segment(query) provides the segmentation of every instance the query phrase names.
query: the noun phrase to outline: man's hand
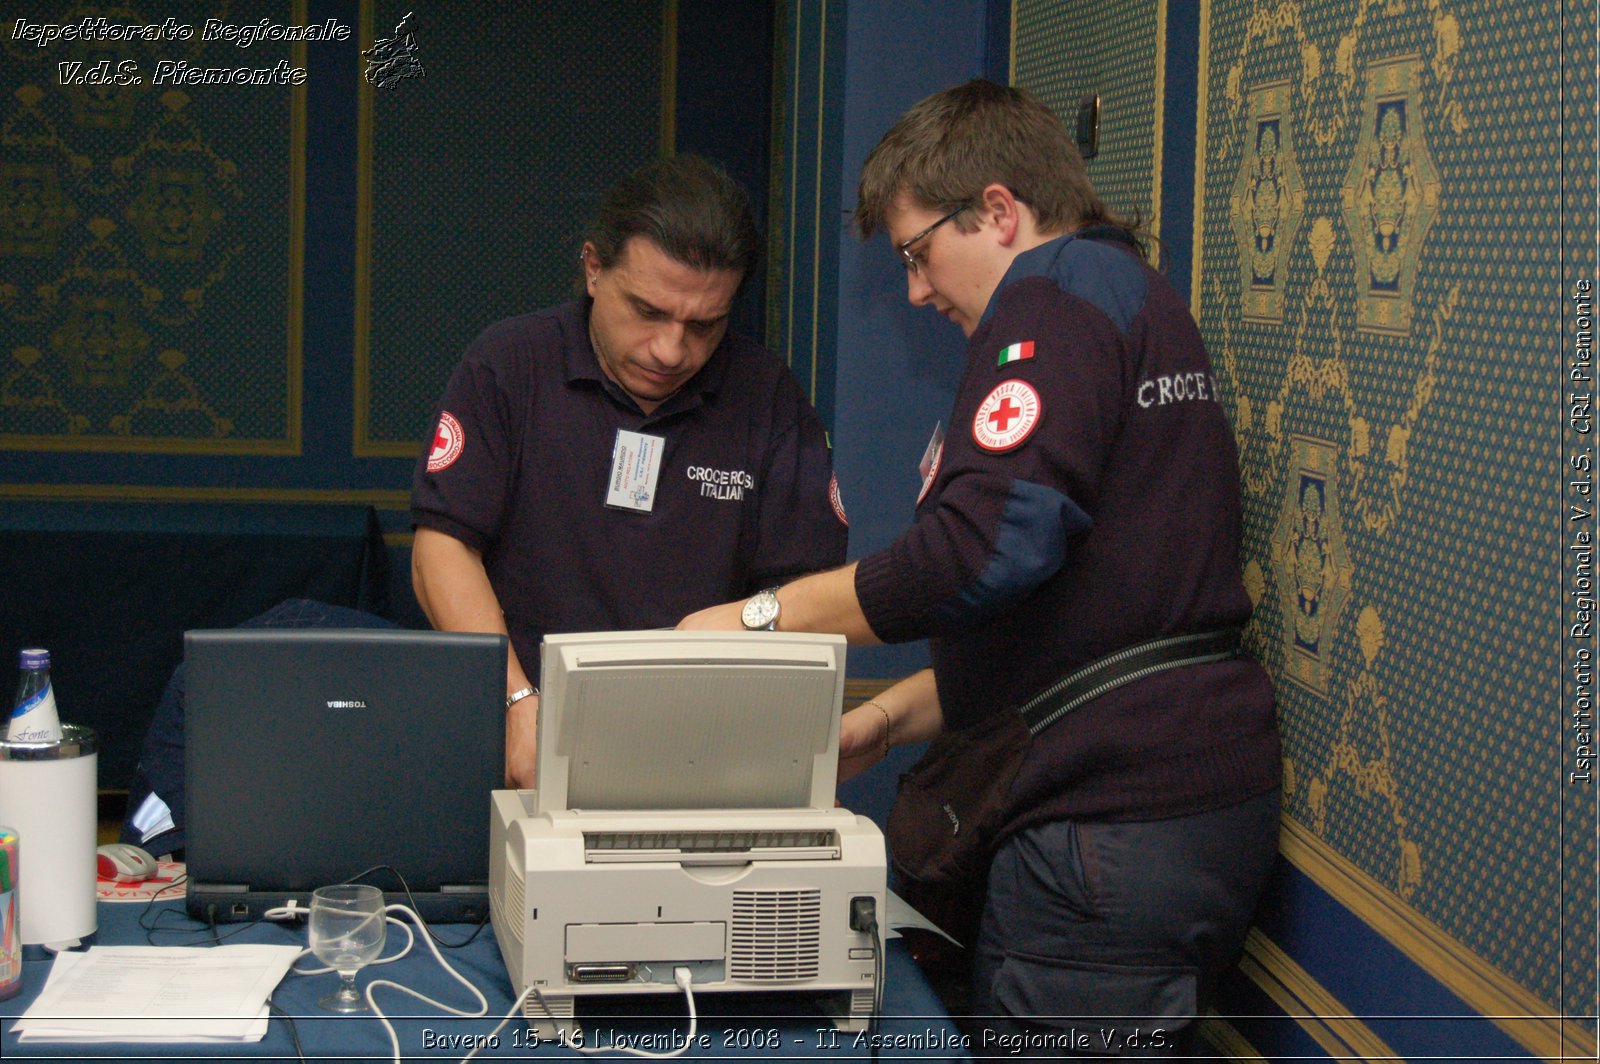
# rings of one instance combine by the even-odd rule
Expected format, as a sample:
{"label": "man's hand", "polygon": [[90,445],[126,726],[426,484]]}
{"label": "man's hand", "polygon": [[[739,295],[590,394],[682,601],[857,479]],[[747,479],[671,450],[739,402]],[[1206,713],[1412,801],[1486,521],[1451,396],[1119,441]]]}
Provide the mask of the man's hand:
{"label": "man's hand", "polygon": [[532,789],[536,782],[537,760],[537,723],[540,698],[536,695],[530,695],[514,703],[506,712],[505,781],[507,786],[519,789]]}

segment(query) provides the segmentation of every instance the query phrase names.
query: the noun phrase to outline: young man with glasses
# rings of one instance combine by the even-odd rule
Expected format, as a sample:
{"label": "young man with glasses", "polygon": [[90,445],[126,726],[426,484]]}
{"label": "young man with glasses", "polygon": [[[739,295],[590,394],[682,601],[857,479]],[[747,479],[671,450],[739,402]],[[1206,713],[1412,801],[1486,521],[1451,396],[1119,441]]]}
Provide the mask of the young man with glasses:
{"label": "young man with glasses", "polygon": [[[855,221],[865,237],[883,228],[904,262],[910,302],[935,308],[969,337],[965,366],[946,437],[905,534],[885,549],[841,569],[796,580],[775,592],[777,629],[839,632],[862,644],[930,638],[933,664],[847,715],[841,726],[842,775],[879,761],[891,744],[968,733],[1037,703],[1061,712],[1029,721],[1026,753],[1005,796],[975,936],[972,985],[973,1022],[996,1031],[1045,1035],[1039,1046],[1104,1055],[1184,1054],[1220,972],[1235,958],[1276,853],[1281,765],[1271,682],[1261,666],[1233,653],[1252,608],[1239,571],[1240,503],[1235,447],[1199,333],[1180,296],[1144,259],[1140,232],[1099,201],[1067,129],[1040,101],[1023,91],[977,80],[922,100],[887,133],[863,165]],[[737,627],[740,602],[688,616],[685,627]]]}

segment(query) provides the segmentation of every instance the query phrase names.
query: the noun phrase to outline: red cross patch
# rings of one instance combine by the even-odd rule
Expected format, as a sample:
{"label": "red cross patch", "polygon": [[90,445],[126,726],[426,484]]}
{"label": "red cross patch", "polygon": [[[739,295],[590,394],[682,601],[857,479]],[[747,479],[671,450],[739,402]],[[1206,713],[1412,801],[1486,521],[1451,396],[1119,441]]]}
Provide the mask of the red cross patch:
{"label": "red cross patch", "polygon": [[459,422],[448,411],[442,411],[440,417],[427,461],[426,467],[428,472],[434,473],[444,470],[454,463],[461,454],[464,447],[464,432]]}
{"label": "red cross patch", "polygon": [[973,421],[973,438],[980,447],[991,452],[1009,451],[1024,442],[1038,424],[1042,413],[1042,405],[1038,392],[1030,385],[1018,378],[1000,382],[980,405]]}

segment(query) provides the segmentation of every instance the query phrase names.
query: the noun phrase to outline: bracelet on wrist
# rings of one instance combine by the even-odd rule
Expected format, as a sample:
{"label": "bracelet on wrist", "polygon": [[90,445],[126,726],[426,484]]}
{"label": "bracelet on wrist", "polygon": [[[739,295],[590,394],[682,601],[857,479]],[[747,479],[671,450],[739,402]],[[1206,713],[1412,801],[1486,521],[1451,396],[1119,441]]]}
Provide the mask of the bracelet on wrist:
{"label": "bracelet on wrist", "polygon": [[529,697],[535,697],[539,695],[539,689],[535,686],[528,686],[515,691],[508,695],[505,701],[505,707],[508,711],[513,705],[522,700]]}
{"label": "bracelet on wrist", "polygon": [[886,708],[875,700],[870,700],[863,705],[869,705],[878,709],[882,715],[885,723],[883,737],[882,756],[887,756],[891,745],[892,721]]}

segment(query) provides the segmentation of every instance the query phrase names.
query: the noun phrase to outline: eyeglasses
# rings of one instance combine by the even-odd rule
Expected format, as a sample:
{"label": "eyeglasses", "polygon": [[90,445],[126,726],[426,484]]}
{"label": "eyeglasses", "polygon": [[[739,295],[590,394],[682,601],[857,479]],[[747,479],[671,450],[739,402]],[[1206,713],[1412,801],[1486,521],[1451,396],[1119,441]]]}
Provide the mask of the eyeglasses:
{"label": "eyeglasses", "polygon": [[896,245],[896,249],[902,258],[909,272],[914,275],[919,272],[919,256],[908,249],[913,245],[927,237],[934,231],[968,209],[970,205],[963,205],[942,217],[920,232],[908,239]]}

